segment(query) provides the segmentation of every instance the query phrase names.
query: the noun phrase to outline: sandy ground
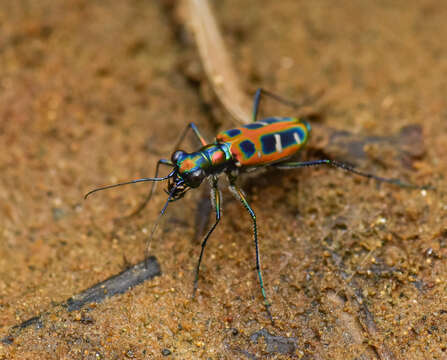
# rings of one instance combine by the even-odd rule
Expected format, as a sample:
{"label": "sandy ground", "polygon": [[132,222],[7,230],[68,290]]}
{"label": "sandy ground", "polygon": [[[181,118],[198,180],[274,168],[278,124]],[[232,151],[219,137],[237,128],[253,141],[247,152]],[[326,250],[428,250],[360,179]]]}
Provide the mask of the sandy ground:
{"label": "sandy ground", "polygon": [[[322,123],[335,128],[366,135],[391,136],[410,123],[422,126],[426,153],[408,162],[400,162],[379,149],[370,149],[369,159],[361,163],[364,170],[438,188],[434,191],[408,190],[389,185],[380,185],[327,168],[285,172],[268,172],[241,183],[258,217],[265,288],[273,304],[274,327],[266,317],[254,268],[254,251],[249,215],[229,193],[224,193],[223,219],[206,249],[197,299],[191,300],[193,272],[201,246],[195,238],[195,214],[201,191],[192,191],[181,201],[171,205],[150,247],[162,267],[162,275],[123,294],[70,314],[56,304],[144,259],[147,236],[167,196],[160,188],[149,207],[138,217],[117,223],[114,219],[130,213],[146,195],[146,185],[130,186],[97,194],[83,202],[84,193],[96,186],[152,175],[157,159],[169,157],[178,136],[188,122],[195,121],[208,139],[231,124],[203,89],[205,80],[192,44],[173,19],[168,2],[134,0],[122,1],[47,0],[33,1],[2,1],[0,5],[0,310],[0,359],[117,359],[128,358],[223,359],[229,358],[375,359],[447,359],[447,200],[446,196],[447,104],[447,4],[437,1],[295,1],[228,0],[212,2],[245,90],[251,94],[260,86],[293,99],[324,89],[326,102]],[[290,110],[266,100],[263,115],[290,115]],[[12,333],[11,327],[44,312],[43,322]],[[328,155],[319,151],[308,151],[303,156],[309,159]]]}

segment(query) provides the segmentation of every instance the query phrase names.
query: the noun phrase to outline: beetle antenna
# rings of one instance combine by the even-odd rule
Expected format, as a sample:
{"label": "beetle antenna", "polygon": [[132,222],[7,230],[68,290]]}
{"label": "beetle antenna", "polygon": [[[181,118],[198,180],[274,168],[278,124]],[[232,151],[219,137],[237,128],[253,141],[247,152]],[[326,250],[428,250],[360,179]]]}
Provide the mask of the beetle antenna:
{"label": "beetle antenna", "polygon": [[175,174],[175,170],[168,175],[164,177],[144,178],[142,178],[126,182],[115,184],[97,188],[88,192],[84,197],[84,199],[86,199],[92,194],[98,191],[100,191],[112,188],[135,183],[144,182],[155,181],[153,182],[159,181],[163,181],[168,179],[174,176]]}

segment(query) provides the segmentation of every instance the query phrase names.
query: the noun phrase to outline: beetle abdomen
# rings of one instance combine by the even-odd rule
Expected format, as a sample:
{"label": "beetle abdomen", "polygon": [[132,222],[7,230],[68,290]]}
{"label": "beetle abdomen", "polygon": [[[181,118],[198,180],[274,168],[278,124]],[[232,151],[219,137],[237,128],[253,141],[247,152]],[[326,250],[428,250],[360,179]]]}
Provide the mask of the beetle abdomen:
{"label": "beetle abdomen", "polygon": [[307,123],[295,118],[286,117],[284,118],[268,118],[240,127],[224,131],[217,135],[216,141],[229,143],[231,153],[235,161],[242,166],[253,166],[266,165],[280,161],[289,157],[298,152],[308,139],[310,131],[310,127]]}

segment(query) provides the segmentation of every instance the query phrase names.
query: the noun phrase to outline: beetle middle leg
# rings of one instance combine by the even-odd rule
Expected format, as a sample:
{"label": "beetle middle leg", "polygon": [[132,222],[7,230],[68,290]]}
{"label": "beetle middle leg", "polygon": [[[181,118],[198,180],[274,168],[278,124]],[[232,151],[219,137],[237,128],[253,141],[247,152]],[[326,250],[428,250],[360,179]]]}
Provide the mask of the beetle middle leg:
{"label": "beetle middle leg", "polygon": [[271,305],[267,298],[264,286],[261,270],[260,261],[260,257],[258,239],[258,233],[257,228],[256,217],[255,213],[247,201],[244,195],[240,189],[236,186],[234,180],[230,180],[230,190],[246,209],[249,213],[252,219],[253,225],[253,232],[255,248],[256,264],[256,269],[260,284],[261,292],[264,299],[264,303],[268,316],[273,324],[273,319],[270,310]]}
{"label": "beetle middle leg", "polygon": [[213,205],[215,209],[216,214],[216,218],[215,222],[205,236],[202,242],[201,246],[201,250],[198,262],[196,268],[194,281],[193,294],[193,299],[197,290],[198,284],[199,275],[200,267],[205,247],[210,236],[214,230],[217,226],[221,218],[221,195],[220,191],[218,187],[218,178],[214,177],[212,180],[211,199]]}

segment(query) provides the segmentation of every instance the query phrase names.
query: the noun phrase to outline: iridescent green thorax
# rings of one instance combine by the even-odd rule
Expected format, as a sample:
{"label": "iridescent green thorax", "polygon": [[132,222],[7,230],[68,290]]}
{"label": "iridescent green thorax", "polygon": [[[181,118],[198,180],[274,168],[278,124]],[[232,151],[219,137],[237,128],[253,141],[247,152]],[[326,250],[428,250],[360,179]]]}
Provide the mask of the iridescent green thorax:
{"label": "iridescent green thorax", "polygon": [[218,168],[228,163],[228,161],[232,160],[232,156],[230,150],[229,145],[225,143],[224,144],[218,143],[208,145],[199,150],[200,153],[209,160],[210,167],[214,167]]}
{"label": "iridescent green thorax", "polygon": [[182,152],[180,156],[176,160],[176,164],[178,167],[180,175],[187,172],[192,172],[196,170],[201,169],[208,173],[212,173],[214,168],[217,168],[223,165],[231,159],[231,154],[227,144],[210,144],[195,152],[190,153]]}

